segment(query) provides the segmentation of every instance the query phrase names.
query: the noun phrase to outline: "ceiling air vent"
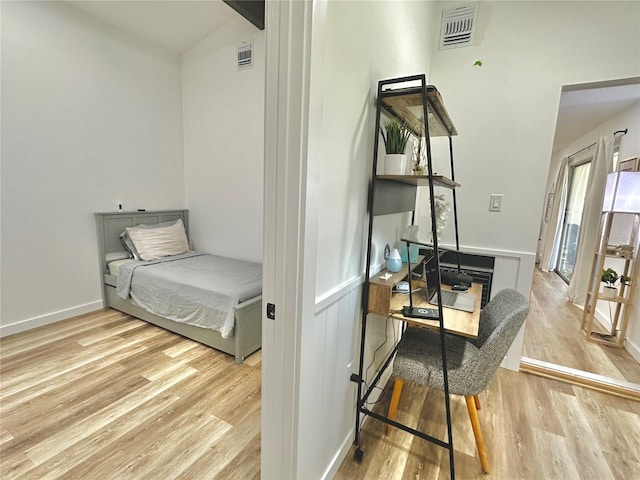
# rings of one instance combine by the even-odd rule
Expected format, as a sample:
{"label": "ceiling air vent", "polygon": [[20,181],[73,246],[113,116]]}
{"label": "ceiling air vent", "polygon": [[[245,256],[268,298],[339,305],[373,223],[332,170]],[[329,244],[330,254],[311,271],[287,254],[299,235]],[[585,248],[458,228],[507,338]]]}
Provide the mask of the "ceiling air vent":
{"label": "ceiling air vent", "polygon": [[237,70],[241,70],[251,68],[253,67],[253,40],[248,40],[250,41],[245,41],[238,47],[237,52]]}
{"label": "ceiling air vent", "polygon": [[445,49],[473,45],[474,43],[476,16],[476,4],[471,5],[467,5],[450,8],[443,10],[442,17],[440,44],[440,50]]}

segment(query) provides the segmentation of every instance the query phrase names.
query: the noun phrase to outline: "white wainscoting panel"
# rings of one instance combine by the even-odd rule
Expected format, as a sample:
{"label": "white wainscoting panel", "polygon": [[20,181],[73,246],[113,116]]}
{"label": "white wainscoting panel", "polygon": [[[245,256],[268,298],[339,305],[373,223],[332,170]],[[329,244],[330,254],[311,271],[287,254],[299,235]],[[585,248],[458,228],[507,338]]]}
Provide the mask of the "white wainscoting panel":
{"label": "white wainscoting panel", "polygon": [[[363,279],[354,277],[316,300],[315,318],[303,321],[301,372],[305,372],[300,381],[300,419],[298,427],[299,441],[298,478],[333,478],[353,443],[356,403],[356,385],[348,379],[352,373],[357,373],[359,348],[362,285]],[[496,256],[494,275],[493,293],[503,288],[515,288],[529,295],[535,254],[474,249],[478,253]],[[375,315],[369,315],[364,360],[365,377],[368,382],[372,380],[400,334],[401,323]],[[519,364],[524,327],[502,367],[516,369]],[[390,375],[390,368],[379,383],[380,388],[385,385]],[[369,398],[373,403],[381,391],[377,391]]]}
{"label": "white wainscoting panel", "polygon": [[300,381],[300,402],[299,441],[298,478],[333,478],[352,443],[356,406],[355,385],[349,377],[357,366],[355,361],[361,305],[362,280],[346,282],[340,291],[333,291],[331,295],[317,302],[316,314],[310,323],[305,325],[302,340],[303,352],[301,370],[305,375]]}

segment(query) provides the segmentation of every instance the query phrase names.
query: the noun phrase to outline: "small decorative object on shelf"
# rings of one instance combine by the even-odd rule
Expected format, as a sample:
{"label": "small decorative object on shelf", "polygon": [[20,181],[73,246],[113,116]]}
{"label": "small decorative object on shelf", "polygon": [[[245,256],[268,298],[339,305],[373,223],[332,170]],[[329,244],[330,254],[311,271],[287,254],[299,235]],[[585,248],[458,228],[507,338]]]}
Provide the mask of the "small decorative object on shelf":
{"label": "small decorative object on shelf", "polygon": [[631,259],[633,255],[633,245],[618,245],[616,249],[616,255],[622,258],[629,259]]}
{"label": "small decorative object on shelf", "polygon": [[[409,245],[408,254],[407,251],[407,243],[401,240],[400,250],[403,263],[407,263],[410,259],[411,264],[416,263],[419,255],[419,247],[417,243],[412,243]],[[406,229],[402,236],[403,239],[409,238],[413,240],[417,241],[418,235],[419,225],[409,225]]]}
{"label": "small decorative object on shelf", "polygon": [[615,298],[618,294],[618,290],[615,284],[620,278],[617,272],[612,268],[607,268],[602,271],[601,277],[601,281],[607,285],[603,286],[601,294],[603,298]]}
{"label": "small decorative object on shelf", "polygon": [[380,129],[384,142],[386,154],[385,159],[384,172],[388,175],[406,175],[406,165],[407,157],[405,153],[406,147],[411,135],[411,131],[405,123],[394,118],[385,122],[384,129]]}
{"label": "small decorative object on shelf", "polygon": [[434,195],[434,205],[436,217],[436,228],[439,241],[441,233],[445,228],[447,224],[447,220],[451,209],[450,205],[445,199],[444,195]]}
{"label": "small decorative object on shelf", "polygon": [[606,252],[607,255],[616,256],[621,258],[628,259],[632,258],[633,254],[633,245],[628,244],[624,245],[607,245]]}
{"label": "small decorative object on shelf", "polygon": [[387,267],[388,271],[393,272],[399,272],[402,268],[402,260],[399,252],[397,248],[394,248],[391,252],[387,261]]}
{"label": "small decorative object on shelf", "polygon": [[422,136],[416,140],[414,147],[414,155],[412,163],[412,171],[414,175],[424,175],[427,167],[426,162],[425,151],[423,145],[424,139]]}
{"label": "small decorative object on shelf", "polygon": [[[447,222],[451,208],[450,204],[445,199],[444,195],[434,195],[433,200],[433,204],[436,222],[436,232],[438,240],[442,240],[441,233],[447,226]],[[432,243],[433,241],[431,230],[426,233],[426,243]]]}

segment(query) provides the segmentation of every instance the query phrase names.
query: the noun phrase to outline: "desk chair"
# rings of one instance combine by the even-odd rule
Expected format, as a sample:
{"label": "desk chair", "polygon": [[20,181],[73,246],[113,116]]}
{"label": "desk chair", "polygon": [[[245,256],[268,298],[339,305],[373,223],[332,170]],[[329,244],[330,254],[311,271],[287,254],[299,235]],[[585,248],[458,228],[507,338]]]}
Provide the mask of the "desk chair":
{"label": "desk chair", "polygon": [[[448,334],[445,337],[448,370],[449,390],[451,394],[465,396],[468,411],[483,471],[489,474],[489,467],[484,443],[478,419],[477,411],[480,407],[478,394],[484,390],[499,366],[528,314],[529,308],[528,300],[518,290],[506,289],[497,293],[481,312],[478,337],[474,340]],[[393,366],[394,388],[387,418],[394,419],[403,385],[405,380],[413,381],[433,388],[444,389],[439,332],[417,327],[410,327],[404,333],[399,343]]]}

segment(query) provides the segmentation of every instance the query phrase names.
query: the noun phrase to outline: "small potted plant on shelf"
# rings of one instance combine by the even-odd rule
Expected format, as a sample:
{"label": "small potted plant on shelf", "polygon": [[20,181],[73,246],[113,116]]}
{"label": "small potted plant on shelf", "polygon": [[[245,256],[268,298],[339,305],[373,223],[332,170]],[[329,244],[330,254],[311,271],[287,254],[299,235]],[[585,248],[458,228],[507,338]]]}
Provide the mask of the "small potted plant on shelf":
{"label": "small potted plant on shelf", "polygon": [[423,138],[421,137],[417,139],[417,144],[415,148],[415,157],[412,163],[412,170],[414,175],[425,175],[426,166],[425,163],[427,162],[423,162],[424,156],[424,151],[422,147],[423,143]]}
{"label": "small potted plant on shelf", "polygon": [[384,129],[380,129],[383,139],[386,151],[384,172],[388,175],[405,175],[407,158],[405,151],[408,142],[411,135],[411,131],[405,123],[394,118],[384,123]]}
{"label": "small potted plant on shelf", "polygon": [[618,294],[618,290],[616,286],[616,283],[619,279],[622,284],[628,285],[630,281],[630,277],[624,275],[620,276],[618,274],[613,268],[607,268],[603,270],[601,276],[601,281],[607,284],[602,287],[602,292],[601,296],[604,298],[615,298]]}

